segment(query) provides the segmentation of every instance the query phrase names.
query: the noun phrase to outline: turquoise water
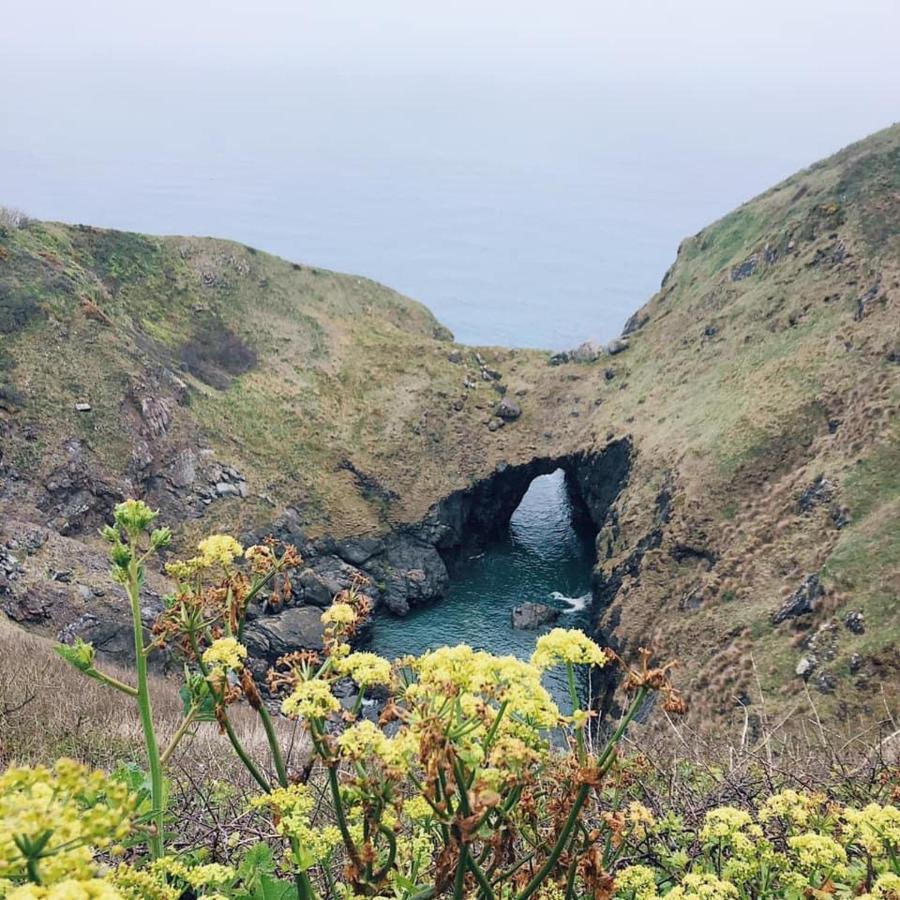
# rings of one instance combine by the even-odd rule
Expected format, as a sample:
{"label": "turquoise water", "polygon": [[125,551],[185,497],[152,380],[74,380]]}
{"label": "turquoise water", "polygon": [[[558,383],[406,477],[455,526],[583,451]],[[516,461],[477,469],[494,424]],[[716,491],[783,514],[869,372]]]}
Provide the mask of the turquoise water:
{"label": "turquoise water", "polygon": [[[511,609],[527,600],[555,606],[564,612],[556,624],[563,627],[577,627],[589,632],[591,626],[590,583],[593,549],[590,534],[579,533],[573,526],[563,470],[558,471],[535,479],[511,520],[507,535],[471,558],[464,559],[453,569],[449,597],[432,605],[415,609],[401,620],[386,612],[377,615],[372,629],[371,648],[387,657],[421,653],[445,644],[467,643],[479,649],[526,658],[531,654],[537,636],[553,626],[534,631],[511,628]],[[560,701],[567,695],[563,676],[549,676],[548,685]]]}

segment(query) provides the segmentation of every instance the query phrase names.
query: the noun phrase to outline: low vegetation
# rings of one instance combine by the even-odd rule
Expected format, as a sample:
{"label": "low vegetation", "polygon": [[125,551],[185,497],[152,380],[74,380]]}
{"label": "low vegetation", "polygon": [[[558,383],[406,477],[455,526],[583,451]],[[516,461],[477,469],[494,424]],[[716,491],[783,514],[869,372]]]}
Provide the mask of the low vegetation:
{"label": "low vegetation", "polygon": [[[0,895],[8,900],[106,898],[232,898],[246,900],[378,897],[423,900],[438,896],[554,900],[573,898],[697,898],[838,897],[895,898],[900,895],[900,822],[898,774],[879,753],[861,757],[849,777],[805,781],[799,770],[780,770],[771,744],[757,761],[750,754],[725,771],[672,760],[671,776],[632,743],[633,719],[651,714],[671,719],[685,713],[685,701],[670,680],[671,665],[655,666],[644,650],[634,668],[577,630],[556,629],[538,638],[530,661],[495,656],[461,645],[393,661],[353,649],[353,639],[372,608],[363,582],[339,594],[323,615],[323,649],[286,655],[260,680],[241,641],[244,623],[257,603],[278,604],[288,595],[291,572],[302,563],[295,549],[272,540],[247,548],[223,533],[202,539],[195,556],[166,565],[177,586],[148,635],[140,616],[146,562],[170,544],[171,533],[143,501],[119,503],[113,524],[104,528],[114,575],[133,611],[136,672],[113,672],[99,663],[93,647],[79,640],[57,647],[59,662],[48,672],[3,676],[0,715],[6,724],[32,706],[52,731],[79,708],[65,663],[85,676],[92,714],[108,721],[103,749],[75,733],[70,755],[90,756],[107,771],[66,758],[35,765],[43,747],[20,738],[0,779]],[[627,703],[618,722],[599,732],[575,690],[577,666],[620,666]],[[167,654],[183,668],[178,705],[167,682],[152,679],[147,664],[157,654]],[[561,711],[541,682],[543,673],[557,666],[567,674],[570,706]],[[238,775],[206,741],[212,730],[240,764]],[[96,718],[84,733],[97,736]]]}

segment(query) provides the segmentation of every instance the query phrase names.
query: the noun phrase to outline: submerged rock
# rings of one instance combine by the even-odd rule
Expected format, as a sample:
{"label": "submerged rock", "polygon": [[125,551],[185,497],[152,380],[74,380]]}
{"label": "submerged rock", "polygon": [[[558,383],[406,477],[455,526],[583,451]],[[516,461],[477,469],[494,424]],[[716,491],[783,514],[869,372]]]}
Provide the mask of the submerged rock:
{"label": "submerged rock", "polygon": [[557,621],[560,615],[560,610],[545,604],[528,601],[512,609],[511,615],[512,627],[519,629],[534,629]]}

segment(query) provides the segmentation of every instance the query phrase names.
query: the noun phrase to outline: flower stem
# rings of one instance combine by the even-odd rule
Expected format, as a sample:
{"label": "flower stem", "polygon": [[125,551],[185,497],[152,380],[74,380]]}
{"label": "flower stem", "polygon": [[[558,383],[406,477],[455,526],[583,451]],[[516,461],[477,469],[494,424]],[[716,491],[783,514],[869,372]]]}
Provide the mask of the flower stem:
{"label": "flower stem", "polygon": [[172,754],[194,720],[195,717],[200,708],[199,704],[194,704],[183,719],[160,758],[161,765],[165,766]]}
{"label": "flower stem", "polygon": [[129,564],[127,589],[131,603],[137,680],[137,700],[145,742],[147,760],[150,773],[153,812],[152,819],[154,831],[149,840],[151,856],[155,859],[164,855],[164,833],[165,801],[161,757],[155,733],[149,688],[147,660],[144,649],[143,626],[140,605],[140,586],[141,578],[135,543],[132,538],[132,558]]}
{"label": "flower stem", "polygon": [[[582,784],[579,789],[569,815],[547,860],[519,896],[517,900],[526,900],[540,888],[545,878],[553,871],[578,819],[581,810],[589,795],[590,785]],[[597,768],[601,771],[610,759],[613,751],[631,720],[642,704],[648,689],[641,686],[628,711],[616,731],[611,737],[598,760]]]}

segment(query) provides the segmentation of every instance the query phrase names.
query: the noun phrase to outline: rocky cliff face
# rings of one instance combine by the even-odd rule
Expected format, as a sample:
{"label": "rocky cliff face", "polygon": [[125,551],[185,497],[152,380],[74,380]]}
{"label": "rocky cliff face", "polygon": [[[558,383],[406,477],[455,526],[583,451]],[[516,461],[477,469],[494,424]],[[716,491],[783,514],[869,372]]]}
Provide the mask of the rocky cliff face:
{"label": "rocky cliff face", "polygon": [[[602,634],[626,652],[650,643],[664,656],[679,656],[696,726],[795,713],[802,719],[810,689],[821,717],[877,719],[896,700],[900,526],[900,445],[896,424],[900,379],[900,127],[880,133],[795,176],[684,242],[658,293],[630,319],[621,340],[558,354],[458,346],[423,307],[373,282],[291,264],[225,241],[151,237],[30,221],[0,233],[0,607],[21,624],[67,639],[82,634],[116,657],[128,653],[95,530],[124,495],[144,496],[176,527],[183,548],[206,531],[274,532],[297,543],[307,560],[288,611],[253,622],[254,651],[262,658],[319,638],[316,609],[358,572],[370,577],[377,600],[398,614],[444,594],[455,553],[503,528],[534,476],[564,467],[579,511],[597,530],[596,606]],[[148,589],[147,619],[168,585],[155,573]]]}

